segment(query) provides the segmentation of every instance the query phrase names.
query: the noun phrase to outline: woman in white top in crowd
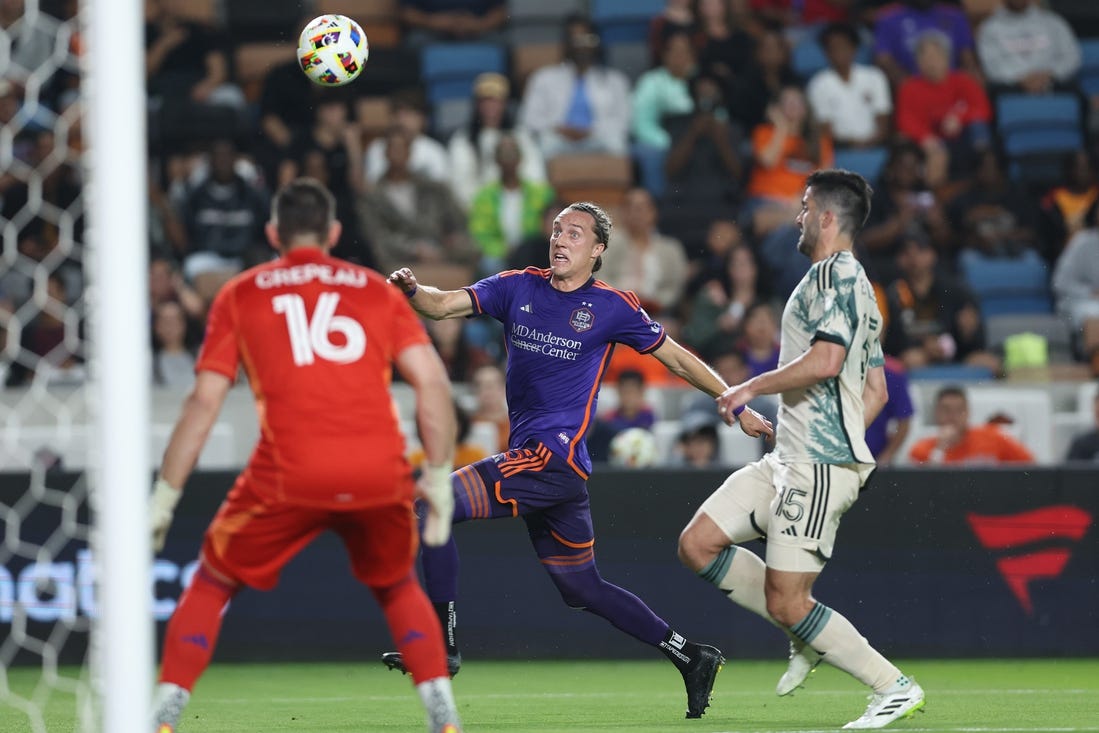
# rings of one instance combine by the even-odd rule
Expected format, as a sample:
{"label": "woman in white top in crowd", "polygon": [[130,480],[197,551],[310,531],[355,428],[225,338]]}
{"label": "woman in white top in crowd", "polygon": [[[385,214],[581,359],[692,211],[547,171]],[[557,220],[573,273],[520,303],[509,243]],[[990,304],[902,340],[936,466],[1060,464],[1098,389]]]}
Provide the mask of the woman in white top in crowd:
{"label": "woman in white top in crowd", "polygon": [[468,210],[476,192],[485,185],[499,180],[500,172],[495,160],[497,144],[503,134],[511,135],[519,145],[521,155],[520,180],[541,182],[546,180],[545,164],[541,152],[531,136],[524,130],[515,126],[508,104],[510,86],[506,77],[497,73],[487,72],[478,76],[474,84],[474,104],[472,118],[469,125],[455,132],[448,143],[451,166],[451,189],[460,203]]}

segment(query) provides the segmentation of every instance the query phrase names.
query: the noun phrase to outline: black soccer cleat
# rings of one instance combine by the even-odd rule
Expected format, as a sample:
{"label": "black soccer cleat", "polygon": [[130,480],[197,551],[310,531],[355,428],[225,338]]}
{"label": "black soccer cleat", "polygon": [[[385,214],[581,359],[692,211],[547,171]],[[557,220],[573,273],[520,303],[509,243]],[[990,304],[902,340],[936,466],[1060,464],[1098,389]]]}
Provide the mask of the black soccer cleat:
{"label": "black soccer cleat", "polygon": [[688,699],[687,719],[700,719],[709,705],[717,674],[723,667],[726,661],[720,650],[710,645],[699,645],[697,655],[687,670],[683,672],[683,677]]}
{"label": "black soccer cleat", "polygon": [[[403,660],[401,652],[387,652],[382,654],[381,659],[382,663],[390,670],[397,670],[404,674],[409,674]],[[447,653],[447,665],[448,673],[451,678],[455,677],[459,672],[461,665],[461,655],[459,651],[452,654]]]}

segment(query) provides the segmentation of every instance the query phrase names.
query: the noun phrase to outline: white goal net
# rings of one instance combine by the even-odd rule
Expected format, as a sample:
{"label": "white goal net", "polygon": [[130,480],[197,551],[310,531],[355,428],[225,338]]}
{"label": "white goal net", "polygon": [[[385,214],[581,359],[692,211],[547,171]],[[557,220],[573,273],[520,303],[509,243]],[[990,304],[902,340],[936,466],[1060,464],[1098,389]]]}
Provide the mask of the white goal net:
{"label": "white goal net", "polygon": [[144,508],[149,479],[147,440],[148,367],[145,280],[145,163],[141,0],[1,0],[0,9],[0,425],[0,731],[145,731],[152,662],[147,528]]}

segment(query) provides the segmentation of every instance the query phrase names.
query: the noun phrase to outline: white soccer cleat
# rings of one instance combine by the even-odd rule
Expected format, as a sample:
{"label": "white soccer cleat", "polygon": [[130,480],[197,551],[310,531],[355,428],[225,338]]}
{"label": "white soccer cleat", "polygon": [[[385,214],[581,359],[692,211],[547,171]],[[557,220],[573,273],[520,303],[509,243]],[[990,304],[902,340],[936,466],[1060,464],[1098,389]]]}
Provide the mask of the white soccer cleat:
{"label": "white soccer cleat", "polygon": [[843,729],[875,729],[884,727],[897,720],[909,717],[924,707],[925,699],[923,690],[917,683],[912,682],[899,691],[887,693],[875,693],[870,696],[870,702],[866,710],[861,717],[844,725]]}
{"label": "white soccer cleat", "polygon": [[821,662],[822,656],[808,645],[802,645],[798,646],[795,642],[791,641],[788,667],[780,679],[776,687],[777,696],[787,696],[803,685],[807,678]]}

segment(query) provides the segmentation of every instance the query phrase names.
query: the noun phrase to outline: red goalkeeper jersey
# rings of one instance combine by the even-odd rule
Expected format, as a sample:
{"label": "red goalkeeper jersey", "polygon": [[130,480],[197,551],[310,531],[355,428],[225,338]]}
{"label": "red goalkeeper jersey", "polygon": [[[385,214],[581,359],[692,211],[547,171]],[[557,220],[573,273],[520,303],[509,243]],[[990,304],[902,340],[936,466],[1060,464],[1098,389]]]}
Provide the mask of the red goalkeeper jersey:
{"label": "red goalkeeper jersey", "polygon": [[396,409],[389,392],[393,361],[404,348],[429,342],[427,334],[404,296],[378,273],[329,256],[314,248],[300,248],[273,262],[247,270],[228,283],[217,295],[209,314],[205,340],[196,367],[234,377],[243,366],[255,397],[261,435],[242,477],[261,497],[321,508],[358,508],[389,503],[412,494],[412,481]]}

